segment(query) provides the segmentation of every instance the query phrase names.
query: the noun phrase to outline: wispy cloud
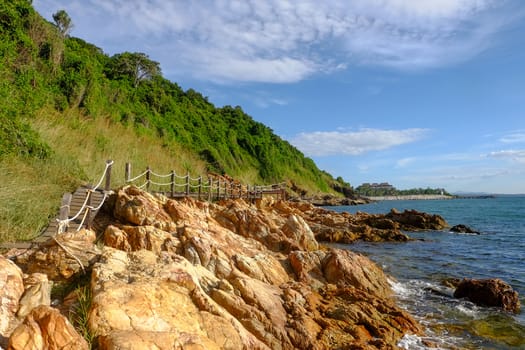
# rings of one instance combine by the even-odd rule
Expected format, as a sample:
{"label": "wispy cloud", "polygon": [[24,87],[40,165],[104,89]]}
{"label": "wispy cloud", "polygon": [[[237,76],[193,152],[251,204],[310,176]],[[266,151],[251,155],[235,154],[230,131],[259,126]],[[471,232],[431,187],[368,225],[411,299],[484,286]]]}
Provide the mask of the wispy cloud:
{"label": "wispy cloud", "polygon": [[339,131],[320,131],[308,133],[300,133],[290,142],[307,155],[312,156],[345,155],[359,155],[373,151],[378,151],[404,144],[414,142],[421,139],[427,134],[428,130],[419,128],[410,128],[412,129],[397,130],[363,129],[356,131],[345,132]]}
{"label": "wispy cloud", "polygon": [[525,164],[525,150],[502,150],[498,151],[495,151],[488,154],[489,157],[493,157],[494,158],[510,160],[518,163]]}
{"label": "wispy cloud", "polygon": [[518,130],[510,133],[502,137],[500,140],[503,143],[525,143],[525,130]]}
{"label": "wispy cloud", "polygon": [[507,1],[481,0],[428,0],[424,1],[390,0],[319,1],[309,0],[298,2],[289,0],[201,1],[179,0],[33,0],[37,8],[49,11],[48,15],[60,8],[65,8],[70,14],[75,24],[74,34],[95,42],[113,53],[123,51],[145,51],[160,62],[166,73],[191,75],[199,79],[226,82],[234,81],[287,83],[302,80],[314,74],[332,72],[356,64],[391,66],[400,69],[420,69],[445,65],[467,60],[484,50],[493,42],[492,36],[510,20],[505,8]]}

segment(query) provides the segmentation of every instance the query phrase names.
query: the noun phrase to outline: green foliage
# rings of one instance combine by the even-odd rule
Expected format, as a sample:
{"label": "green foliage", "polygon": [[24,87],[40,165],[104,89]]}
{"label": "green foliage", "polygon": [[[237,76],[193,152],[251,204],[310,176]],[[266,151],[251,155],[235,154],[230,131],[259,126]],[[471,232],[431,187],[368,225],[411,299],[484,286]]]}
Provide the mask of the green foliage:
{"label": "green foliage", "polygon": [[[0,207],[0,216],[6,225],[0,227],[0,236],[18,224],[15,237],[30,236],[41,228],[43,222],[54,215],[61,194],[79,184],[81,180],[92,179],[96,161],[111,159],[131,161],[142,166],[151,161],[185,170],[194,169],[228,174],[246,183],[258,184],[288,181],[300,192],[339,192],[349,195],[352,189],[341,178],[335,179],[329,174],[319,170],[312,161],[266,126],[254,120],[238,106],[216,107],[203,95],[192,89],[184,91],[177,84],[162,77],[159,63],[152,60],[145,54],[126,52],[109,57],[99,48],[78,38],[67,37],[72,21],[65,11],[58,11],[54,17],[56,25],[48,22],[36,13],[28,0],[0,1],[0,122],[0,165],[9,171],[9,177],[3,180],[12,179],[9,196],[4,198],[6,205]],[[23,216],[17,211],[35,201],[30,191],[20,197],[17,206],[10,205],[24,186],[34,189],[32,185],[40,184],[39,172],[48,174],[45,185],[47,198],[53,205],[40,208],[33,223],[22,223]],[[1,240],[14,238],[10,233]]]}
{"label": "green foliage", "polygon": [[65,10],[60,10],[53,14],[53,19],[59,31],[64,37],[68,35],[68,34],[72,28],[73,24],[71,19]]}
{"label": "green foliage", "polygon": [[365,196],[389,196],[412,195],[450,195],[445,189],[441,188],[431,189],[433,188],[416,188],[404,190],[399,190],[394,187],[389,185],[385,186],[374,184],[365,183],[355,188],[355,192],[360,195]]}

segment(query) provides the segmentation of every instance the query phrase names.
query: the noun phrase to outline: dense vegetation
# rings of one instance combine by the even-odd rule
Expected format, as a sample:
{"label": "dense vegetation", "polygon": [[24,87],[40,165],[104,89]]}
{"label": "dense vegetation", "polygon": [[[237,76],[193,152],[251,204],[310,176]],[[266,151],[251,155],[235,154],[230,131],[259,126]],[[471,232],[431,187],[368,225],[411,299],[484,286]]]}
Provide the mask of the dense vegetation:
{"label": "dense vegetation", "polygon": [[[126,52],[109,57],[99,48],[79,38],[69,37],[72,21],[64,11],[58,11],[53,17],[55,23],[46,22],[32,7],[30,0],[0,0],[0,164],[0,179],[4,189],[0,197],[0,241],[33,236],[54,215],[62,192],[72,189],[83,181],[92,181],[99,176],[105,159],[114,159],[117,169],[123,169],[124,162],[131,161],[135,167],[144,168],[147,164],[160,171],[173,169],[183,172],[202,173],[207,171],[226,173],[247,183],[269,183],[287,180],[297,192],[337,192],[351,194],[351,187],[340,178],[336,179],[317,168],[314,162],[262,124],[255,121],[238,106],[216,107],[198,92],[191,89],[186,91],[162,76],[160,66],[145,54]],[[116,185],[124,178],[118,173]],[[23,213],[32,212],[31,221]]]}
{"label": "dense vegetation", "polygon": [[430,188],[416,188],[404,190],[399,190],[392,186],[374,186],[374,184],[363,184],[355,188],[355,193],[362,196],[390,196],[413,195],[450,195],[445,189],[439,188],[434,189]]}

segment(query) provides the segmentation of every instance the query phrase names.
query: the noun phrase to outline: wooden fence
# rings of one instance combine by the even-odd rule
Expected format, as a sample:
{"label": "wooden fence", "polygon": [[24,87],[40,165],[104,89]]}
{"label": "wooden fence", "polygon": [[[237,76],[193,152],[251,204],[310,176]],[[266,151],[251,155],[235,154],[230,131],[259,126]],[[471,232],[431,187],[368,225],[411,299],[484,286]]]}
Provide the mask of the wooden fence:
{"label": "wooden fence", "polygon": [[286,199],[286,183],[281,183],[269,185],[249,185],[243,184],[226,176],[214,174],[209,174],[205,177],[201,176],[194,178],[188,173],[179,176],[174,170],[167,174],[158,174],[148,167],[140,174],[132,178],[132,168],[130,163],[126,163],[125,174],[125,180],[127,184],[133,184],[140,188],[150,192],[161,193],[171,198],[192,197],[201,200],[207,200],[236,199],[240,198],[248,200],[252,200],[260,198],[264,196],[274,196],[280,199]]}
{"label": "wooden fence", "polygon": [[[181,176],[172,171],[167,174],[157,174],[148,167],[145,171],[133,178],[131,176],[132,172],[130,163],[126,163],[125,174],[126,184],[132,184],[151,193],[161,193],[171,198],[191,197],[201,200],[243,199],[251,201],[267,196],[272,196],[282,199],[286,199],[286,183],[263,186],[257,185],[245,185],[228,177],[215,174],[209,174],[205,177],[200,176],[196,178],[191,177],[189,173]],[[111,192],[111,172],[114,161],[108,160],[99,182],[94,186],[81,187],[72,194],[68,193],[64,194],[58,218],[54,224],[48,227],[48,232],[44,236],[50,235],[54,232],[67,232],[69,228],[79,230],[84,227],[90,227],[96,214]],[[76,213],[70,216],[71,208]]]}

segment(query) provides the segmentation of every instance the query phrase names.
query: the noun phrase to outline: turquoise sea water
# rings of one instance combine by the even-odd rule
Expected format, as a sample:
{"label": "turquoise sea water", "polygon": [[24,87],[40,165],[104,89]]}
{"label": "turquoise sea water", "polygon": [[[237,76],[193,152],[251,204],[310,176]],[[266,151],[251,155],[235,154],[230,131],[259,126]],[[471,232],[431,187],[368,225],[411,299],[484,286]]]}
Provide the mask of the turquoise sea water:
{"label": "turquoise sea water", "polygon": [[[357,206],[330,207],[332,210],[352,212],[387,213],[392,207],[399,210],[414,209],[443,216],[450,225],[465,224],[480,232],[480,235],[457,234],[447,230],[407,234],[419,240],[405,243],[371,243],[361,242],[350,245],[336,245],[343,248],[363,253],[383,267],[385,271],[397,280],[392,284],[400,303],[426,327],[427,336],[423,339],[415,337],[406,337],[399,346],[408,349],[429,349],[433,348],[448,349],[525,349],[525,196],[499,196],[495,198],[416,201],[386,201]],[[522,312],[516,316],[494,308],[480,307],[466,301],[452,298],[453,289],[445,287],[442,282],[448,278],[500,278],[511,285],[520,295]],[[423,345],[425,341],[431,341],[434,345]]]}

